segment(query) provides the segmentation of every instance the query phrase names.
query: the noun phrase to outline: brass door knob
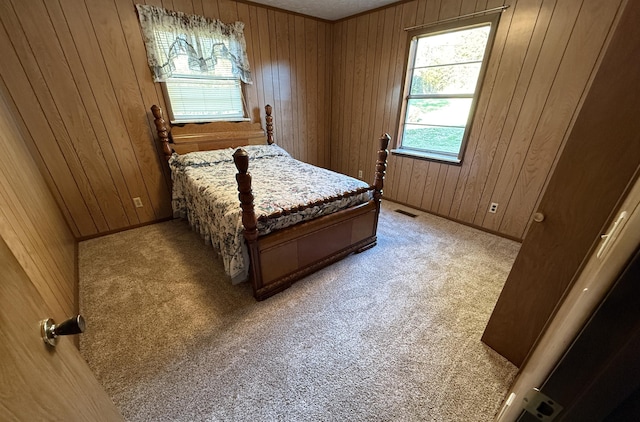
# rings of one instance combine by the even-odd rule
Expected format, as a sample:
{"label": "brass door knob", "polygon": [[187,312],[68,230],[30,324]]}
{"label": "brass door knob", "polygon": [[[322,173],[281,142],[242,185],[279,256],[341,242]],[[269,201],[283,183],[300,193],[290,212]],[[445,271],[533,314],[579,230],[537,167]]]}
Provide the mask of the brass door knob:
{"label": "brass door knob", "polygon": [[537,222],[539,223],[544,221],[545,220],[545,216],[544,214],[540,212],[537,212],[533,214],[533,221]]}

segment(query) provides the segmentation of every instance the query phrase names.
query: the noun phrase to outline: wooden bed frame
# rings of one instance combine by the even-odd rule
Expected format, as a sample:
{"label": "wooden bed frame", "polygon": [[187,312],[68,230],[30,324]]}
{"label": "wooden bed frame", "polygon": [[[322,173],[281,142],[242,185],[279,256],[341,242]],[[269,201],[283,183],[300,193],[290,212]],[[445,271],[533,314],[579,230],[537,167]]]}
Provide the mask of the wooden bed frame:
{"label": "wooden bed frame", "polygon": [[[239,148],[233,155],[238,172],[236,176],[245,237],[250,257],[249,276],[256,300],[263,300],[287,288],[294,282],[353,253],[357,253],[375,246],[378,218],[387,163],[389,135],[385,134],[379,138],[380,148],[377,154],[374,183],[367,190],[373,190],[373,199],[365,203],[273,232],[264,236],[258,235],[251,185],[251,176],[248,170],[249,161],[247,152]],[[187,124],[168,128],[160,108],[154,105],[151,109],[165,158],[169,159],[174,151],[179,154],[190,152],[261,144],[274,142],[273,129],[272,106],[266,105],[266,136],[259,123],[239,122],[216,122],[201,124]],[[304,207],[317,205],[311,204]]]}

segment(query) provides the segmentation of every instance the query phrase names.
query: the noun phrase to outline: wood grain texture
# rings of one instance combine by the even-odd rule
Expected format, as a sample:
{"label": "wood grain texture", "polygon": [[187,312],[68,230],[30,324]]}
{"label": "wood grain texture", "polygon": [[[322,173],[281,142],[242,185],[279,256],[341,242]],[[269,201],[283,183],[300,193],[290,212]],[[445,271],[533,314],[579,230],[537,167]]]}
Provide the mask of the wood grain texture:
{"label": "wood grain texture", "polygon": [[616,215],[615,211],[624,197],[625,191],[634,183],[640,170],[640,121],[637,117],[640,99],[637,94],[640,84],[640,30],[637,25],[640,9],[636,3],[628,2],[626,11],[622,17],[592,82],[589,91],[569,135],[562,155],[537,210],[546,216],[543,222],[533,224],[517,257],[483,336],[483,341],[517,365],[521,364],[567,290],[572,284],[585,260]]}
{"label": "wood grain texture", "polygon": [[102,388],[70,339],[62,339],[53,351],[46,346],[39,335],[39,321],[52,312],[32,283],[23,266],[16,258],[2,236],[0,240],[0,266],[2,270],[2,282],[0,286],[0,334],[3,340],[0,349],[3,364],[2,373],[3,384],[0,399],[0,418],[5,421],[63,420],[70,421],[105,420],[116,421],[123,420],[110,398]]}
{"label": "wood grain texture", "polygon": [[5,160],[0,169],[0,234],[31,280],[36,289],[44,300],[53,318],[65,319],[77,311],[75,294],[77,283],[75,268],[76,241],[56,203],[29,150],[20,129],[11,117],[15,112],[13,103],[8,97],[8,92],[4,84],[0,84],[0,145],[5,155]]}
{"label": "wood grain texture", "polygon": [[[580,101],[588,87],[588,80],[604,50],[604,42],[621,1],[603,2],[595,0],[517,0],[502,14],[462,165],[458,167],[434,162],[423,164],[412,158],[390,156],[386,197],[431,212],[515,238],[523,238],[531,216],[565,142],[565,134],[580,107]],[[418,25],[503,5],[504,1],[494,0],[487,2],[416,0],[336,23],[334,42],[336,76],[332,82],[345,89],[334,89],[332,104],[336,111],[332,120],[332,150],[338,150],[332,157],[331,168],[355,176],[358,169],[346,162],[343,151],[367,152],[367,139],[352,127],[361,128],[359,122],[372,120],[366,115],[373,115],[397,140],[399,111],[408,40],[403,28],[413,24]],[[366,73],[379,76],[356,81],[363,42],[354,35],[365,32],[369,21],[369,43],[377,42],[376,33],[384,21],[384,32],[389,43],[380,49],[380,59],[367,63]],[[498,213],[488,214],[489,202],[499,202]],[[381,121],[379,109],[369,106],[368,102],[383,106]],[[391,65],[384,60],[391,56]]]}
{"label": "wood grain texture", "polygon": [[[148,111],[151,104],[167,105],[159,85],[151,79],[133,0],[88,0],[79,4],[70,0],[20,2],[16,0],[0,4],[3,57],[0,74],[18,111],[12,116],[29,132],[25,140],[76,238],[81,238],[170,217],[169,175],[154,137],[153,117]],[[523,238],[531,215],[564,144],[564,135],[576,113],[620,1],[602,2],[595,0],[516,0],[502,16],[461,167],[390,156],[385,195],[391,199],[516,238]],[[275,140],[296,158],[354,176],[362,169],[364,180],[373,180],[372,169],[367,165],[377,148],[371,140],[385,132],[397,137],[408,38],[402,28],[499,6],[505,1],[419,0],[402,3],[334,23],[330,23],[253,4],[228,0],[195,1],[147,0],[147,3],[224,20],[245,22],[245,37],[255,83],[244,87],[252,122],[264,123],[263,105],[270,102],[275,108]],[[487,214],[489,202],[500,203],[497,214]],[[133,208],[132,197],[141,197],[144,208]]]}
{"label": "wood grain texture", "polygon": [[[16,0],[1,3],[0,45],[5,53],[0,68],[0,74],[16,107],[13,117],[30,132],[27,141],[37,164],[76,237],[84,238],[162,219],[171,216],[168,168],[164,164],[149,108],[154,104],[167,107],[160,85],[152,81],[133,0],[88,0],[80,3],[68,0],[20,2]],[[330,112],[326,109],[331,102],[331,57],[333,33],[327,22],[254,5],[227,0],[198,1],[186,0],[165,1],[149,0],[145,3],[190,13],[198,13],[227,22],[244,21],[248,52],[255,83],[244,88],[252,122],[264,123],[263,106],[268,103],[275,105],[275,140],[299,159],[324,167],[330,166]],[[134,208],[133,197],[142,198],[143,208]]]}

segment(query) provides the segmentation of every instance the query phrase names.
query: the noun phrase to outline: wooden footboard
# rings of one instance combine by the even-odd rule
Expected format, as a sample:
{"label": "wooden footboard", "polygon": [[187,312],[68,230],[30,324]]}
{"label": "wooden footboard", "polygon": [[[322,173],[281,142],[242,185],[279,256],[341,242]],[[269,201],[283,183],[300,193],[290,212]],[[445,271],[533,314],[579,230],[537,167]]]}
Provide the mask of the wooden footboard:
{"label": "wooden footboard", "polygon": [[261,300],[287,288],[295,281],[354,252],[359,252],[374,246],[377,238],[376,233],[388,152],[389,135],[384,134],[380,139],[373,189],[373,199],[368,202],[260,237],[257,232],[257,224],[251,189],[251,176],[248,172],[248,155],[244,150],[238,149],[233,156],[238,172],[236,176],[242,211],[242,220],[244,227],[244,234],[249,251],[251,263],[250,276],[255,298]]}

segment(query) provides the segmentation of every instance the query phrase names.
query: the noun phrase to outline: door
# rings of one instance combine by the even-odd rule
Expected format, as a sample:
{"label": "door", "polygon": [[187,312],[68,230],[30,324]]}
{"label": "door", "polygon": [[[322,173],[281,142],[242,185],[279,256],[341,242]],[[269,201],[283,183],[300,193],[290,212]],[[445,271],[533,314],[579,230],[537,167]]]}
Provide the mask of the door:
{"label": "door", "polygon": [[55,348],[47,347],[40,336],[40,320],[48,318],[44,302],[26,274],[2,238],[0,238],[0,358],[1,362],[0,377],[0,421],[123,421],[122,417],[97,381],[69,338],[61,338]]}
{"label": "door", "polygon": [[517,366],[521,365],[577,273],[583,261],[595,243],[640,165],[640,58],[640,2],[628,1],[568,139],[539,207],[543,221],[532,223],[483,335],[482,340]]}
{"label": "door", "polygon": [[[640,294],[640,248],[632,260],[594,314],[540,389],[547,396],[564,407],[554,420],[559,421],[623,421],[640,420],[640,353],[640,311],[637,304]],[[537,421],[540,419],[529,413],[523,413],[518,421]]]}

